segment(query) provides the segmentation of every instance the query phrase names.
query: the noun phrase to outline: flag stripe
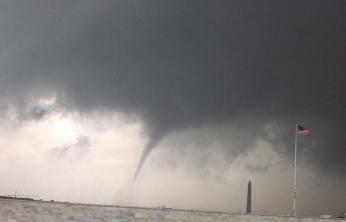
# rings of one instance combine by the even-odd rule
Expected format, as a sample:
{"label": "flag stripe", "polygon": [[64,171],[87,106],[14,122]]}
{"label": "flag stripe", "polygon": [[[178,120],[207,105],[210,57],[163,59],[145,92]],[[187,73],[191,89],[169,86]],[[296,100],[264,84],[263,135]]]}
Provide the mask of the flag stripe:
{"label": "flag stripe", "polygon": [[303,127],[298,125],[298,128],[297,135],[302,136],[310,136],[311,131],[310,130],[310,129]]}

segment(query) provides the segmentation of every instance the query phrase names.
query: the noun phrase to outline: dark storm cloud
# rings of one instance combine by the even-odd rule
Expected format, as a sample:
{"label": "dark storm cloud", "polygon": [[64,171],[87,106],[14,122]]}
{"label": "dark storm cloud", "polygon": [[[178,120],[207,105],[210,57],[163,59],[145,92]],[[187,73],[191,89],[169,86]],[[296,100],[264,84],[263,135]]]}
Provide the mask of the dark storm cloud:
{"label": "dark storm cloud", "polygon": [[[18,98],[25,94],[54,91],[58,93],[60,103],[70,108],[86,111],[104,107],[139,115],[146,124],[146,131],[155,145],[168,133],[189,127],[197,127],[212,123],[220,123],[251,119],[256,120],[247,127],[250,132],[261,134],[259,129],[265,122],[278,121],[284,129],[281,136],[287,147],[292,145],[292,129],[296,121],[313,129],[313,138],[304,141],[304,147],[312,147],[311,162],[323,168],[345,172],[346,140],[343,136],[346,132],[345,63],[346,40],[345,27],[345,1],[187,1],[162,2],[158,1],[61,1],[17,1],[11,0],[0,3],[0,28],[2,35],[0,42],[0,86],[5,101]],[[148,154],[153,147],[148,145],[144,155]]]}

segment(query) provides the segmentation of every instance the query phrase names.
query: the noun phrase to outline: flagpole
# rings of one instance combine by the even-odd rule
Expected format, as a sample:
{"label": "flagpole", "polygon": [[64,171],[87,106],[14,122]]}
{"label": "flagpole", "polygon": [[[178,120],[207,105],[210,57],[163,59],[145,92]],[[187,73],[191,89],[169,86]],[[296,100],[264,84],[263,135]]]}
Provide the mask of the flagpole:
{"label": "flagpole", "polygon": [[297,175],[297,141],[298,137],[297,139],[298,129],[298,124],[296,124],[295,129],[295,143],[294,160],[294,183],[293,192],[294,196],[293,201],[293,215],[295,218],[296,214],[296,191]]}

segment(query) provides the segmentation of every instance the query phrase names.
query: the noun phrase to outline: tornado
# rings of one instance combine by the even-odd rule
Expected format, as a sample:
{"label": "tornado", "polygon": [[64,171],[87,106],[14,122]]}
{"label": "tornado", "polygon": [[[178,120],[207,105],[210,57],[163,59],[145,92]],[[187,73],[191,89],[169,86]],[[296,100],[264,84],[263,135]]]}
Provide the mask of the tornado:
{"label": "tornado", "polygon": [[157,145],[160,141],[162,137],[163,136],[157,136],[159,137],[154,137],[150,138],[149,142],[146,145],[143,151],[142,152],[141,157],[138,164],[134,177],[132,183],[133,184],[136,180],[143,166],[146,161],[147,158],[150,153]]}

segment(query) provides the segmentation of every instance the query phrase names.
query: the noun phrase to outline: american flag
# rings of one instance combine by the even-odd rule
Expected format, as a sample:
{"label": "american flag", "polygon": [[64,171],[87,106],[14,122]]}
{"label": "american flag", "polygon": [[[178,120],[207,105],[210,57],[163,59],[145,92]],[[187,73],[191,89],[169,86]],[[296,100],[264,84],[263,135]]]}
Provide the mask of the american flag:
{"label": "american flag", "polygon": [[298,125],[297,134],[297,135],[302,136],[310,136],[311,131],[309,131],[311,130],[302,126]]}

